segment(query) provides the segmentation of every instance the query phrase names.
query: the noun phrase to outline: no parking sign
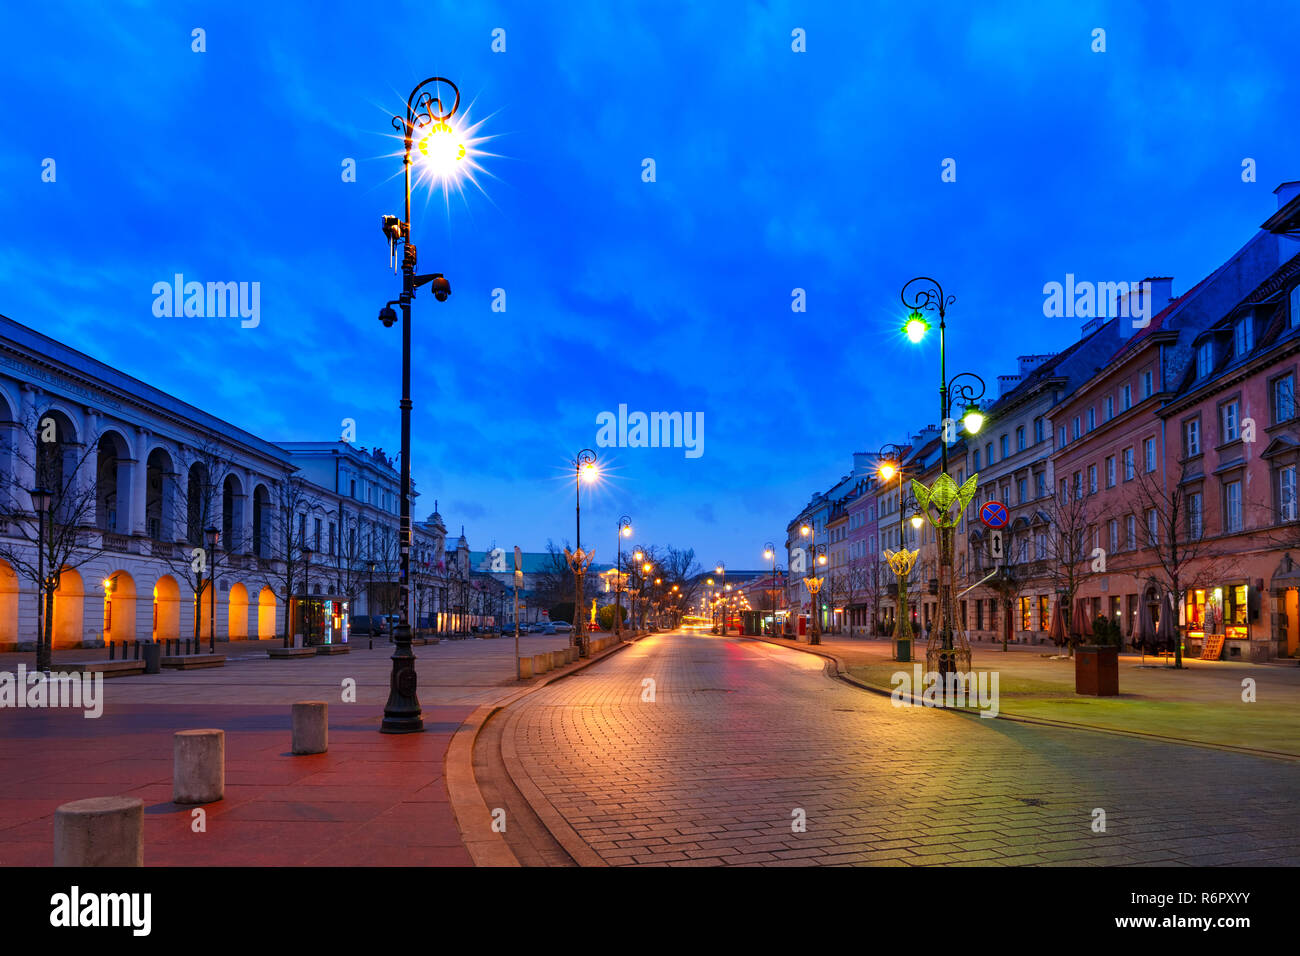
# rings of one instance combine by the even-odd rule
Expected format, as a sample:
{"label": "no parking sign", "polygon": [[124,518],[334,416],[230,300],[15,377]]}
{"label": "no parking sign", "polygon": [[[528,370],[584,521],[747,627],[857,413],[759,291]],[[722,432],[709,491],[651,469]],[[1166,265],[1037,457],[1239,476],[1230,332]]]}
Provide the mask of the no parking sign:
{"label": "no parking sign", "polygon": [[1006,506],[999,501],[991,500],[983,505],[980,511],[980,520],[986,527],[996,530],[1006,527],[1009,520],[1009,515]]}

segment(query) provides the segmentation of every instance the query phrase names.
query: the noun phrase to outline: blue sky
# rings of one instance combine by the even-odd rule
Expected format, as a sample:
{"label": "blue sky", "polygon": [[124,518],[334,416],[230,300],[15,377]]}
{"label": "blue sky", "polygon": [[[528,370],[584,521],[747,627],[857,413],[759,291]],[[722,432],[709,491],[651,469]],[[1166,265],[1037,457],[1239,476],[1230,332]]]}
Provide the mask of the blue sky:
{"label": "blue sky", "polygon": [[[957,299],[950,312],[949,367],[995,377],[1013,371],[1015,355],[1059,350],[1078,337],[1078,320],[1043,318],[1043,284],[1072,274],[1099,282],[1170,274],[1180,295],[1242,244],[1275,207],[1274,186],[1300,177],[1293,5],[1079,3],[934,4],[742,3],[574,3],[42,4],[0,20],[0,311],[269,439],[330,439],[353,417],[359,443],[398,451],[400,332],[379,325],[377,310],[399,290],[378,225],[381,213],[401,213],[401,167],[390,121],[415,83],[436,73],[454,78],[490,140],[483,188],[452,199],[417,193],[413,218],[422,271],[446,272],[454,290],[447,303],[415,300],[415,470],[422,518],[436,497],[453,531],[463,522],[473,546],[540,546],[573,535],[573,490],[564,462],[594,440],[602,410],[703,412],[704,455],[688,459],[681,449],[600,449],[608,478],[584,500],[584,543],[608,555],[619,515],[632,515],[639,541],[695,547],[701,561],[751,567],[810,494],[847,472],[852,451],[874,450],[937,418],[937,347],[901,341],[899,287],[914,274],[936,275]],[[260,281],[261,324],[248,330],[232,319],[154,317],[152,286],[178,273],[199,281]],[[791,312],[792,289],[806,289],[807,313]],[[1242,159],[1256,160],[1258,182],[1242,183]],[[956,159],[957,182],[941,182],[943,159]],[[193,28],[206,30],[206,53],[191,51]],[[506,30],[506,53],[491,52],[493,29]],[[1093,29],[1106,30],[1106,53],[1091,52]],[[805,30],[807,52],[791,51],[792,29]],[[40,180],[45,157],[57,162],[55,183]],[[641,181],[645,157],[656,160],[656,183]],[[356,159],[357,182],[343,182],[341,163]],[[506,290],[506,312],[491,311],[496,288]]]}

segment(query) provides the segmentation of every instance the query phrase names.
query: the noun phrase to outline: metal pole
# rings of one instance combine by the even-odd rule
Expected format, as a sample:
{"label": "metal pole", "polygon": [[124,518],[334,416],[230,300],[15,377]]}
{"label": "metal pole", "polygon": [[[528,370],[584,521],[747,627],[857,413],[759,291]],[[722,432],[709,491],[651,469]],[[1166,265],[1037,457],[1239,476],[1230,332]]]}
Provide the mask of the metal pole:
{"label": "metal pole", "polygon": [[45,526],[45,509],[38,509],[38,592],[37,625],[38,634],[37,649],[37,670],[43,672],[50,671],[50,654],[46,644],[45,635],[45,603],[46,586],[44,566]]}

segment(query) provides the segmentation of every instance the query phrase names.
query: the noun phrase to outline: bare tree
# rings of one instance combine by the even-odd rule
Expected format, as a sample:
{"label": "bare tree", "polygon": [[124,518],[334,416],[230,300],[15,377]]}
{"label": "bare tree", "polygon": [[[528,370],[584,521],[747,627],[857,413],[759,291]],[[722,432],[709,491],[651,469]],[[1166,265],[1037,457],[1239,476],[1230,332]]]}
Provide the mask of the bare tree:
{"label": "bare tree", "polygon": [[1074,643],[1068,639],[1076,594],[1085,576],[1089,571],[1089,545],[1097,518],[1093,513],[1096,509],[1093,497],[1086,495],[1080,485],[1071,486],[1064,480],[1054,497],[1045,500],[1043,510],[1047,520],[1044,561],[1046,575],[1062,603],[1067,632],[1067,643],[1072,655]]}
{"label": "bare tree", "polygon": [[328,513],[315,488],[302,474],[288,474],[275,483],[271,506],[263,519],[262,566],[265,570],[268,584],[283,596],[285,604],[285,638],[292,636],[293,626],[291,615],[296,586],[301,585],[303,593],[309,593],[310,583],[305,551],[315,549],[308,521]]}
{"label": "bare tree", "polygon": [[[99,524],[97,473],[101,439],[95,434],[79,445],[62,432],[56,417],[31,418],[12,450],[15,467],[4,479],[3,494],[0,498],[0,555],[18,575],[43,588],[44,598],[41,631],[37,636],[37,667],[48,670],[52,648],[54,597],[64,575],[104,554],[106,529]],[[32,489],[42,489],[50,495],[49,509],[43,523],[34,508],[31,498]],[[22,488],[19,473],[32,475],[33,488]]]}
{"label": "bare tree", "polygon": [[[1167,482],[1160,471],[1138,474],[1134,500],[1146,525],[1146,549],[1154,558],[1153,577],[1171,599],[1167,603],[1162,595],[1160,614],[1176,613],[1177,602],[1187,591],[1208,585],[1218,578],[1221,570],[1218,560],[1221,556],[1204,533],[1202,500],[1187,482],[1188,472],[1184,461],[1177,481]],[[1182,668],[1182,641],[1174,640],[1175,667]]]}

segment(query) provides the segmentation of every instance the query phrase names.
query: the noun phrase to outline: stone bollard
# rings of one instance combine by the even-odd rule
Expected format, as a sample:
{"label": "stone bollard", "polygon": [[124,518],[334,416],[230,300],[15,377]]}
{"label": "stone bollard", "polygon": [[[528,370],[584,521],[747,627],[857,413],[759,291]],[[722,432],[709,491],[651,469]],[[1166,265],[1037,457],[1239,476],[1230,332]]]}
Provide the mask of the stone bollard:
{"label": "stone bollard", "polygon": [[292,754],[299,755],[325,753],[328,749],[328,704],[323,701],[299,701],[292,704],[291,714],[292,736]]}
{"label": "stone bollard", "polygon": [[518,657],[519,679],[527,679],[533,677],[533,658],[529,657]]}
{"label": "stone bollard", "polygon": [[203,804],[222,800],[224,796],[224,731],[216,729],[199,729],[175,732],[174,739],[173,802],[183,804]]}
{"label": "stone bollard", "polygon": [[551,662],[553,670],[564,666],[568,663],[568,656],[567,651],[561,650],[551,652]]}
{"label": "stone bollard", "polygon": [[143,801],[137,798],[114,796],[83,799],[58,806],[55,815],[54,850],[54,867],[143,867]]}
{"label": "stone bollard", "polygon": [[543,674],[551,669],[551,659],[549,653],[545,654],[538,654],[533,656],[533,671],[535,675]]}
{"label": "stone bollard", "polygon": [[567,662],[572,663],[578,659],[578,649],[571,645],[564,648],[565,651]]}

